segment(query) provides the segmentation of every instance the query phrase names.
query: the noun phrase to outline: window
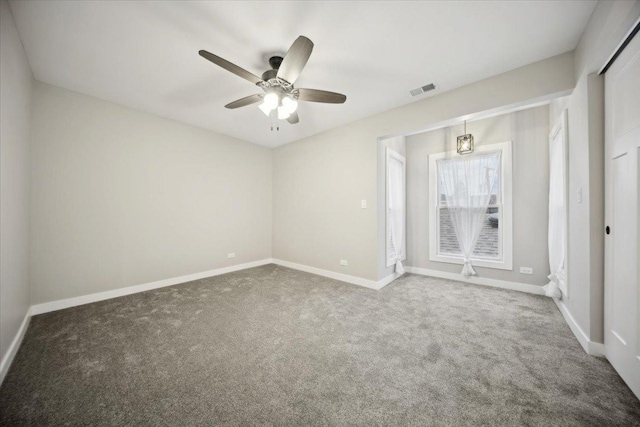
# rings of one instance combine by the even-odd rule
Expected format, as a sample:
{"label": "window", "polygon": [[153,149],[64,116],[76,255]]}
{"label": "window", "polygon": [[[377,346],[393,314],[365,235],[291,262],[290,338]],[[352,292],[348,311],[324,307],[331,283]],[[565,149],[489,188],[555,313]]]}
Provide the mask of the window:
{"label": "window", "polygon": [[[487,176],[486,182],[494,182],[493,185],[478,184],[477,188],[469,189],[473,194],[482,195],[490,194],[490,202],[479,238],[472,256],[472,264],[476,266],[512,270],[512,217],[511,194],[512,185],[511,178],[511,142],[501,143],[475,147],[477,152],[484,152],[501,151],[500,165],[497,169],[487,168],[479,162],[473,166],[479,168],[477,172]],[[430,261],[463,264],[462,254],[457,239],[446,203],[446,198],[438,182],[438,161],[459,156],[454,150],[453,152],[433,154],[429,156],[429,187]]]}
{"label": "window", "polygon": [[[406,259],[406,241],[405,237],[406,231],[406,162],[403,156],[387,147],[386,153],[386,251],[387,267],[391,267],[399,260],[401,261]],[[401,247],[396,248],[396,244]],[[398,235],[394,236],[395,231]]]}
{"label": "window", "polygon": [[[567,204],[567,145],[567,110],[565,109],[550,134],[549,157],[550,168],[549,209],[549,237],[548,241],[550,268],[552,273],[550,285],[555,284],[564,296],[568,296],[567,264],[568,260],[567,251],[568,234],[567,219],[568,215]],[[553,289],[554,285],[549,287]]]}

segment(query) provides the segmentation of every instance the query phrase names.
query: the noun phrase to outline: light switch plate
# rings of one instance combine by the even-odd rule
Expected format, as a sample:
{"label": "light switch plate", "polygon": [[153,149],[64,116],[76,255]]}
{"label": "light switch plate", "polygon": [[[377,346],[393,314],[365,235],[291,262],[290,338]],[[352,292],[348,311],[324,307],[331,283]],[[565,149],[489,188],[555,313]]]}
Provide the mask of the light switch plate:
{"label": "light switch plate", "polygon": [[228,259],[236,258],[235,257],[235,253],[228,253]]}
{"label": "light switch plate", "polygon": [[521,274],[525,274],[532,275],[533,273],[533,268],[527,267],[520,267],[520,272]]}
{"label": "light switch plate", "polygon": [[343,266],[347,266],[348,264],[347,260],[340,260],[340,265]]}
{"label": "light switch plate", "polygon": [[362,201],[361,199],[361,207],[362,209],[366,209],[367,207],[367,200],[363,199]]}

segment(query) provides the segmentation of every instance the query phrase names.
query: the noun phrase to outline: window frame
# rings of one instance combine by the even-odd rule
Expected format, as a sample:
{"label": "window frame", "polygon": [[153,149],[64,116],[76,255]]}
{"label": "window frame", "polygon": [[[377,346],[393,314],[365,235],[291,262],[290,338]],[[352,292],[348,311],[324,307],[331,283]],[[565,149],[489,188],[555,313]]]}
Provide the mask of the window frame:
{"label": "window frame", "polygon": [[[494,259],[472,256],[472,261],[474,266],[505,270],[513,270],[513,237],[512,174],[512,141],[483,145],[474,147],[476,152],[501,151],[500,184],[500,197],[501,201],[500,212],[499,259]],[[464,265],[463,257],[450,254],[440,254],[439,233],[440,209],[443,209],[438,200],[437,161],[446,158],[457,158],[463,156],[454,151],[429,154],[429,261]]]}
{"label": "window frame", "polygon": [[404,191],[403,222],[405,233],[403,241],[402,256],[399,261],[406,261],[406,244],[407,240],[406,235],[406,218],[407,214],[406,185],[406,158],[399,153],[393,150],[389,147],[386,147],[385,166],[385,219],[386,223],[385,232],[385,247],[386,267],[392,267],[396,262],[395,253],[393,258],[390,257],[389,248],[389,237],[390,233],[389,218],[389,167],[390,159],[392,158],[398,161],[402,164],[403,172],[403,189]]}

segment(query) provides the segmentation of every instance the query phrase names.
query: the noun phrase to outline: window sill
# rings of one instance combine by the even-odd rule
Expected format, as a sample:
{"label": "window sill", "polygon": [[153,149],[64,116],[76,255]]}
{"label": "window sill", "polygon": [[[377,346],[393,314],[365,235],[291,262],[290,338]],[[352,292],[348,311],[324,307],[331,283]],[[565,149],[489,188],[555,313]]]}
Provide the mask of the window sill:
{"label": "window sill", "polygon": [[[512,262],[508,260],[497,260],[495,261],[484,259],[471,258],[473,268],[474,267],[479,267],[496,269],[505,270],[513,270],[512,266]],[[446,263],[463,265],[464,263],[463,259],[459,257],[438,255],[434,256],[430,256],[430,261]]]}

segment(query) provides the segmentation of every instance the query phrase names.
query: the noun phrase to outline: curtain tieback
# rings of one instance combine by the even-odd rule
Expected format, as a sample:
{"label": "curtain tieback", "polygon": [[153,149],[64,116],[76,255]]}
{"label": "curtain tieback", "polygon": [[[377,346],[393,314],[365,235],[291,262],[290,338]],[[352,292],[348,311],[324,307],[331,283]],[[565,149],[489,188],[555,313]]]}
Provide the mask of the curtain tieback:
{"label": "curtain tieback", "polygon": [[464,264],[462,272],[463,277],[468,277],[473,276],[477,274],[473,267],[471,263],[471,259],[466,257],[464,259]]}

